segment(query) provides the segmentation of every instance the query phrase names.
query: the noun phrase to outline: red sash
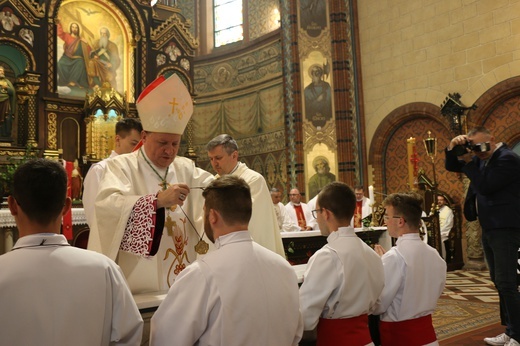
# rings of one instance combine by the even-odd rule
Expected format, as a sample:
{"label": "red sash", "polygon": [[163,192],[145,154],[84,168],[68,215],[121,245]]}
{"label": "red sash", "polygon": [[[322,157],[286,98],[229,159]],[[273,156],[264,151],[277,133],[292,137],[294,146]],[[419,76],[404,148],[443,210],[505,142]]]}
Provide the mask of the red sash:
{"label": "red sash", "polygon": [[431,314],[419,318],[395,322],[390,322],[380,321],[380,327],[381,344],[385,346],[400,346],[404,345],[411,346],[419,346],[428,344],[436,341],[437,340],[434,328],[433,327]]}
{"label": "red sash", "polygon": [[343,345],[354,346],[362,346],[372,343],[368,326],[368,318],[367,313],[356,317],[339,319],[328,319],[320,318],[317,328],[317,341],[316,346],[339,346]]}

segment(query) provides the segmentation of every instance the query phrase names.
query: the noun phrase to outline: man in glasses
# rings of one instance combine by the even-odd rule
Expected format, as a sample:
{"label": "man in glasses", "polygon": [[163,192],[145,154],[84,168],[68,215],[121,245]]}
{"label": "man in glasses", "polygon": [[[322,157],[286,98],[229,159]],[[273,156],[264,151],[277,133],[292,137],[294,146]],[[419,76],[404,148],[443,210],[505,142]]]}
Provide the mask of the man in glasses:
{"label": "man in glasses", "polygon": [[2,345],[140,345],[142,336],[143,321],[119,267],[104,255],[70,246],[65,237],[60,233],[62,218],[71,207],[71,199],[66,196],[67,186],[67,175],[61,163],[44,159],[36,159],[27,162],[19,167],[14,175],[12,195],[8,197],[9,209],[16,222],[20,237],[11,252],[0,256],[0,312],[0,336]]}
{"label": "man in glasses", "polygon": [[397,238],[396,245],[387,252],[379,245],[375,245],[374,249],[382,258],[384,269],[384,288],[377,306],[373,314],[380,314],[380,330],[381,344],[386,346],[413,345],[438,345],[432,322],[432,314],[445,285],[446,275],[446,264],[437,251],[422,241],[419,232],[422,209],[422,197],[413,191],[409,193],[395,193],[388,196],[383,202],[386,212],[384,217],[390,237]]}
{"label": "man in glasses", "polygon": [[249,185],[241,178],[231,175],[225,175],[211,182],[203,193],[205,199],[204,208],[204,229],[208,238],[215,243],[216,249],[187,267],[178,277],[151,320],[151,345],[297,345],[301,337],[303,327],[299,307],[297,278],[289,263],[278,255],[254,242],[248,228],[252,214],[253,204]]}
{"label": "man in glasses", "polygon": [[301,201],[302,197],[299,190],[296,188],[292,188],[289,193],[289,197],[290,201],[285,205],[286,210],[292,221],[300,227],[301,231],[307,231],[312,230],[316,228],[316,223],[315,219],[311,214],[311,210],[307,204]]}
{"label": "man in glasses", "polygon": [[[464,215],[468,221],[473,221],[478,219],[482,228],[482,244],[491,279],[496,286],[499,293],[501,320],[502,324],[506,326],[505,332],[495,337],[484,338],[485,342],[490,345],[520,345],[520,293],[518,289],[517,273],[518,250],[520,246],[520,157],[501,142],[497,143],[494,137],[489,130],[483,127],[478,127],[469,131],[467,135],[459,135],[452,139],[446,151],[446,170],[465,173],[471,182],[467,194],[464,206]],[[459,150],[463,146],[467,150]]]}
{"label": "man in glasses", "polygon": [[305,331],[312,331],[317,327],[318,344],[327,345],[335,345],[340,340],[346,340],[353,345],[373,345],[368,327],[368,316],[376,303],[383,288],[384,278],[382,262],[378,255],[356,235],[355,230],[350,225],[354,213],[356,198],[351,188],[342,182],[332,182],[324,187],[318,195],[316,207],[312,212],[316,217],[322,235],[327,236],[327,244],[310,258],[304,276],[304,281],[300,289],[300,299]]}

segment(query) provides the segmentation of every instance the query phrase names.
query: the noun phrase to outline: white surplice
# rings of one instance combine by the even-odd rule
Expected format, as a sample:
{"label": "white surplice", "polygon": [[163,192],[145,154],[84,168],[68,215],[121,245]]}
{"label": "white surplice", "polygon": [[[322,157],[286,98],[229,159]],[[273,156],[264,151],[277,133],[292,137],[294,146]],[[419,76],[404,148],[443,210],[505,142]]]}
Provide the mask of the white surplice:
{"label": "white surplice", "polygon": [[140,345],[142,335],[143,321],[136,305],[119,268],[113,261],[100,254],[70,246],[63,235],[47,233],[43,234],[24,236],[17,241],[12,251],[0,256],[0,312],[0,345],[76,345],[80,346],[103,345]]}
{"label": "white surplice", "polygon": [[399,237],[394,247],[384,254],[382,258],[385,274],[385,286],[381,295],[379,303],[373,314],[381,314],[381,320],[389,322],[402,321],[425,316],[433,313],[445,285],[446,277],[446,263],[440,256],[436,250],[422,241],[418,233],[409,233]]}
{"label": "white surplice", "polygon": [[445,205],[439,209],[439,217],[440,227],[441,241],[443,242],[447,240],[448,240],[449,234],[449,233],[453,227],[454,223],[454,215],[452,210],[449,206]]}
{"label": "white surplice", "polygon": [[[312,227],[313,230],[317,229],[317,221],[312,216],[311,209],[306,203],[302,202],[299,204],[302,206],[302,210],[304,214],[306,225]],[[294,223],[298,225],[298,221],[294,205],[292,202],[288,202],[285,206],[286,209],[288,214]]]}
{"label": "white surplice", "polygon": [[290,218],[284,205],[280,202],[275,205],[273,205],[273,208],[275,208],[275,213],[277,217],[278,221],[278,223],[281,232],[296,232],[301,230],[299,226],[293,222],[291,218]]}
{"label": "white surplice", "polygon": [[[144,244],[152,240],[150,232],[154,229],[160,215],[156,213],[156,194],[161,188],[160,179],[143,157],[144,148],[129,154],[120,155],[108,161],[95,204],[96,221],[91,229],[91,233],[97,233],[92,239],[99,239],[97,243],[89,239],[88,248],[102,253],[117,261],[126,277],[133,294],[154,291],[167,290],[174,280],[177,274],[197,258],[194,248],[202,235],[207,242],[210,242],[204,234],[202,221],[204,200],[201,189],[192,189],[186,199],[182,208],[189,218],[187,218],[179,206],[173,212],[169,208],[164,211],[164,227],[158,251],[155,256],[149,256],[147,249],[129,248],[129,244],[134,241]],[[196,167],[193,161],[183,157],[177,157],[169,167],[166,182],[170,184],[184,183],[191,187],[206,187],[214,178],[210,173]],[[163,178],[167,170],[154,167]]]}
{"label": "white surplice", "polygon": [[215,245],[217,249],[186,268],[179,276],[151,320],[151,345],[223,345],[227,346],[240,345],[298,345],[303,329],[298,299],[298,285],[295,273],[286,260],[252,241],[250,233],[245,231],[231,233],[217,238]]}
{"label": "white surplice", "polygon": [[99,190],[99,185],[105,170],[106,165],[106,161],[119,155],[112,149],[111,155],[107,158],[101,161],[94,164],[90,167],[84,180],[84,187],[82,201],[85,215],[88,226],[92,225],[95,219],[95,212],[94,205],[97,194]]}
{"label": "white surplice", "polygon": [[356,317],[365,314],[369,314],[376,303],[383,288],[384,282],[383,266],[379,256],[355,234],[354,227],[340,227],[336,232],[332,232],[327,238],[328,244],[316,252],[309,260],[300,291],[300,302],[304,323],[304,330],[313,330],[317,325],[320,317],[327,319],[335,319]]}
{"label": "white surplice", "polygon": [[254,170],[248,168],[246,164],[238,162],[237,167],[231,174],[244,179],[250,188],[253,205],[252,215],[249,224],[249,231],[254,241],[270,250],[279,254],[285,258],[285,253],[278,225],[269,190],[263,176]]}

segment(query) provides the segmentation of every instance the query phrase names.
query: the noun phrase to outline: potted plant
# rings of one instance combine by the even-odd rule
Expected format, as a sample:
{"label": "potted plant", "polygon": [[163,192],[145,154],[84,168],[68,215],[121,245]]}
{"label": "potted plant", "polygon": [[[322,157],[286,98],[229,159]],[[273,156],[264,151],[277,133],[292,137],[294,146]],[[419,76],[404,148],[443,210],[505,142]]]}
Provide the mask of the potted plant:
{"label": "potted plant", "polygon": [[5,198],[9,195],[14,174],[18,167],[22,164],[26,162],[31,159],[37,158],[38,151],[28,144],[23,155],[24,156],[12,156],[8,157],[7,162],[0,170],[0,186],[1,196]]}

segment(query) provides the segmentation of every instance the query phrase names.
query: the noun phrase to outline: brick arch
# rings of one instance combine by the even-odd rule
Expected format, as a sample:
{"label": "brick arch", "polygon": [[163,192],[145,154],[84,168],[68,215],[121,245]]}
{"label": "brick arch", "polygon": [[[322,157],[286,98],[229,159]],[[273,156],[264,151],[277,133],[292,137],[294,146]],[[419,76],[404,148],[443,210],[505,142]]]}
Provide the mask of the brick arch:
{"label": "brick arch", "polygon": [[[424,102],[417,102],[402,106],[392,111],[381,123],[375,132],[369,153],[369,162],[374,168],[375,191],[381,191],[386,194],[401,191],[409,190],[408,181],[408,170],[407,139],[413,136],[416,140],[416,147],[419,160],[418,167],[423,169],[430,178],[434,175],[431,161],[427,155],[422,140],[427,137],[427,132],[431,131],[433,136],[437,138],[437,154],[435,162],[437,182],[440,190],[447,192],[456,202],[460,202],[462,198],[462,184],[457,174],[447,172],[444,167],[445,160],[443,151],[453,136],[450,130],[449,122],[440,113],[440,107]],[[376,198],[381,202],[381,197]]]}
{"label": "brick arch", "polygon": [[474,126],[485,126],[493,133],[498,141],[502,141],[510,145],[520,142],[520,77],[517,76],[498,83],[480,96],[475,103],[479,107],[475,110],[468,112],[468,129]]}

